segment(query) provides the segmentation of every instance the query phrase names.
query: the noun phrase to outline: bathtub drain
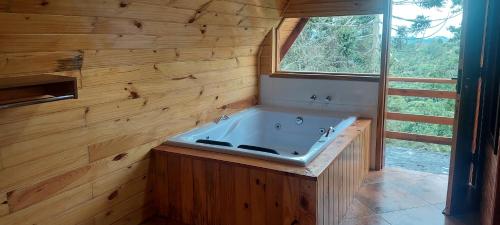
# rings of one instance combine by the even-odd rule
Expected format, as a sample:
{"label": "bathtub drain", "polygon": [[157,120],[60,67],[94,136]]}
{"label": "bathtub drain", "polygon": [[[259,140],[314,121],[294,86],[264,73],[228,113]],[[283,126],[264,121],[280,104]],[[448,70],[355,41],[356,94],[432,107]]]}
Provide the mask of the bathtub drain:
{"label": "bathtub drain", "polygon": [[276,128],[274,129],[280,130],[282,125],[280,123],[276,123],[274,127]]}

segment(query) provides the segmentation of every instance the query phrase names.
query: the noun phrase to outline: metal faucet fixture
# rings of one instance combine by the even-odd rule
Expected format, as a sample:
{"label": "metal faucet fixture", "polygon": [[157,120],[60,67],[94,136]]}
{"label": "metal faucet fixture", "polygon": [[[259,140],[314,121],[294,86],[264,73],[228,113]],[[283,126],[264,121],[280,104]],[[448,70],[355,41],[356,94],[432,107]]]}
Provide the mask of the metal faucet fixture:
{"label": "metal faucet fixture", "polygon": [[334,128],[331,126],[327,129],[325,137],[328,137],[330,133],[335,132]]}
{"label": "metal faucet fixture", "polygon": [[318,97],[314,94],[310,97],[311,100],[316,101]]}

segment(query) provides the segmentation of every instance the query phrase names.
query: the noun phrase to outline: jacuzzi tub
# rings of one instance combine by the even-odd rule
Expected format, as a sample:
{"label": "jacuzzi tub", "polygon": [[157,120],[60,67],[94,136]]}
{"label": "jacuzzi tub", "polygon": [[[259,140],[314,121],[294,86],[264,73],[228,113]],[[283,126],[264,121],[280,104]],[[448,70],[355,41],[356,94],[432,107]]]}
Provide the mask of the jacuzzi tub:
{"label": "jacuzzi tub", "polygon": [[[167,143],[178,146],[246,156],[277,161],[299,165],[306,165],[311,161],[333,141],[337,135],[341,133],[355,121],[356,117],[329,112],[287,108],[281,108],[265,106],[257,106],[232,115],[227,119],[212,123],[175,136],[167,140]],[[330,127],[334,129],[328,133]]]}

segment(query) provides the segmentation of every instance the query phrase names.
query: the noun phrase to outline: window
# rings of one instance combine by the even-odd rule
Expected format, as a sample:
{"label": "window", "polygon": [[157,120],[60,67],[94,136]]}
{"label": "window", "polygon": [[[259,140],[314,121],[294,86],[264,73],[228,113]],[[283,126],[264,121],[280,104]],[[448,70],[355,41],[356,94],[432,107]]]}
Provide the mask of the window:
{"label": "window", "polygon": [[374,75],[378,76],[380,72],[382,21],[382,15],[363,15],[359,16],[345,16],[323,17],[299,18],[286,18],[278,28],[277,36],[278,50],[277,55],[278,61],[278,72],[309,73],[352,74]]}

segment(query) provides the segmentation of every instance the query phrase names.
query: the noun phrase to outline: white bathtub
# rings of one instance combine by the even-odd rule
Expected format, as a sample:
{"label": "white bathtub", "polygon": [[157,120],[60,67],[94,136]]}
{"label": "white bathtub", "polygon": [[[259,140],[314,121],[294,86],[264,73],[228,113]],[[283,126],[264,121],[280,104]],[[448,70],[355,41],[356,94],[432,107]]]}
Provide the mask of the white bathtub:
{"label": "white bathtub", "polygon": [[[357,117],[337,113],[299,109],[257,106],[232,115],[228,119],[222,120],[218,123],[212,123],[175,136],[167,140],[167,143],[178,146],[246,156],[300,165],[306,165],[311,161],[333,141],[336,136],[355,121]],[[333,131],[326,135],[328,128],[333,127]]]}

